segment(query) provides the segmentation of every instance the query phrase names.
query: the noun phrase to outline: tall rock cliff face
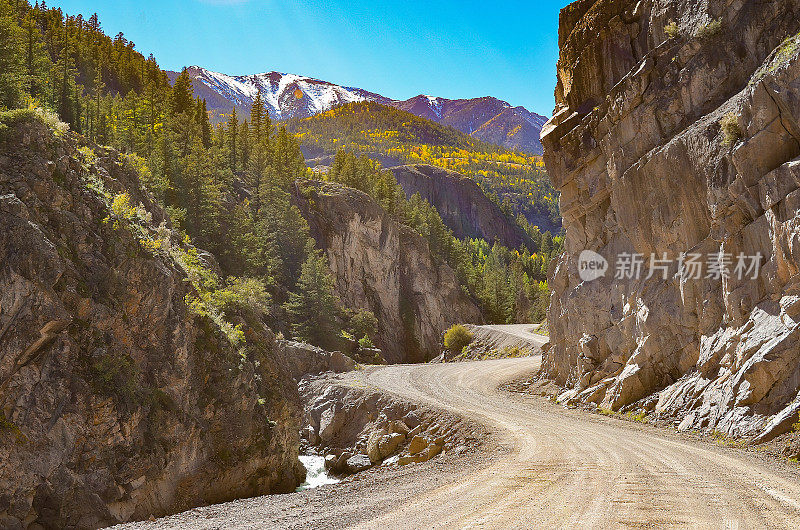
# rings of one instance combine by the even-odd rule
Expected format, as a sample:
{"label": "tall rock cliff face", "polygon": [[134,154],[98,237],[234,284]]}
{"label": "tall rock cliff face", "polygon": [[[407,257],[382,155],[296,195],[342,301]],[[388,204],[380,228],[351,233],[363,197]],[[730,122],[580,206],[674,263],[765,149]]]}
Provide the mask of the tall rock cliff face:
{"label": "tall rock cliff face", "polygon": [[[301,409],[297,389],[271,346],[274,338],[263,326],[244,324],[249,352],[243,356],[210,319],[193,315],[184,302],[192,290],[180,265],[165,251],[143,248],[141,236],[153,235],[164,214],[140,189],[137,175],[126,168],[118,154],[93,146],[95,153],[76,150],[81,141],[76,135],[55,136],[41,122],[26,120],[4,131],[0,143],[0,528],[92,528],[179,511],[199,505],[266,493],[292,491],[305,474],[297,458]],[[138,233],[109,213],[108,197],[127,192],[133,205],[144,205]]]}
{"label": "tall rock cliff face", "polygon": [[[448,227],[452,230],[457,238],[483,238],[490,242],[496,241],[509,248],[516,249],[531,243],[522,228],[507,217],[496,204],[489,199],[474,181],[456,172],[424,164],[414,164],[390,168],[408,198],[417,193],[435,207]],[[550,226],[542,226],[542,231],[549,230]]]}
{"label": "tall rock cliff face", "polygon": [[[583,0],[562,10],[556,112],[543,131],[546,165],[555,186],[561,191],[561,210],[566,228],[566,251],[555,266],[549,315],[552,345],[544,358],[542,374],[567,388],[560,400],[585,402],[612,409],[644,408],[685,428],[717,429],[735,435],[770,437],[790,428],[800,408],[800,127],[800,1]],[[703,262],[721,252],[732,257],[731,277],[715,277],[706,265],[701,279],[670,269],[665,280],[659,271],[647,280],[651,255],[677,260],[681,253],[699,253]],[[607,277],[582,283],[578,273],[578,256],[583,249],[597,251],[612,264]],[[645,261],[642,278],[614,279],[615,264],[622,253],[642,253]],[[734,272],[739,254],[762,256],[758,278],[739,278]]]}
{"label": "tall rock cliff face", "polygon": [[442,333],[452,324],[462,322],[483,322],[480,310],[462,290],[453,271],[449,266],[434,259],[426,241],[410,228],[395,221],[374,201],[366,194],[337,184],[303,180],[297,184],[294,200],[309,223],[317,244],[325,251],[336,282],[337,292],[347,307],[367,309],[373,312],[378,320],[379,335],[378,344],[388,362],[421,362],[439,353]]}

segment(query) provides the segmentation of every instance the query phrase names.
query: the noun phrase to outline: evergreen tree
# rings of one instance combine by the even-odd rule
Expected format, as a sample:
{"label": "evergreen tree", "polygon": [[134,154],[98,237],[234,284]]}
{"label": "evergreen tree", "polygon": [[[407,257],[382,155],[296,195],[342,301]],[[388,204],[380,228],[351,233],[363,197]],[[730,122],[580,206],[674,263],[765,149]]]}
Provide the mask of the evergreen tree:
{"label": "evergreen tree", "polygon": [[208,114],[206,101],[204,99],[196,101],[196,120],[200,133],[203,145],[207,149],[211,147],[211,126]]}
{"label": "evergreen tree", "polygon": [[309,245],[306,259],[303,263],[301,273],[295,291],[290,294],[289,300],[286,304],[286,312],[290,316],[292,333],[295,338],[315,344],[324,348],[332,348],[336,346],[336,339],[341,331],[336,319],[340,312],[339,304],[334,289],[334,281],[329,271],[326,260],[319,251]]}
{"label": "evergreen tree", "polygon": [[20,104],[23,92],[22,33],[15,19],[13,7],[8,0],[0,0],[0,107],[13,108]]}
{"label": "evergreen tree", "polygon": [[172,114],[181,114],[193,111],[194,104],[193,89],[187,69],[185,67],[177,78],[173,87],[172,94]]}
{"label": "evergreen tree", "polygon": [[238,167],[237,162],[237,138],[239,125],[237,116],[236,107],[234,107],[227,124],[228,130],[228,145],[230,153],[230,165],[231,171],[236,172]]}

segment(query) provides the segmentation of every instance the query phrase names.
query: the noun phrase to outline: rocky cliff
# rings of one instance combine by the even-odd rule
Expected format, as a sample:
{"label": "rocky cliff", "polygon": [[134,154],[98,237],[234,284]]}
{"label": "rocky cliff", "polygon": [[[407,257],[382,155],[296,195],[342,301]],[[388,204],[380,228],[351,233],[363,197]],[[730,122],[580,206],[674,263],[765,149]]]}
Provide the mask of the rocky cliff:
{"label": "rocky cliff", "polygon": [[[546,165],[555,187],[561,191],[561,209],[566,229],[566,251],[553,270],[549,316],[552,346],[545,355],[542,374],[566,388],[560,401],[592,403],[615,410],[641,408],[685,428],[716,429],[734,435],[770,437],[790,429],[800,407],[800,182],[800,2],[741,0],[692,2],[680,0],[583,0],[566,7],[561,13],[556,111],[543,132]],[[584,249],[596,251],[611,263],[608,275],[594,281],[580,281],[577,258]],[[615,279],[615,265],[626,253],[644,256],[643,274]],[[760,273],[738,277],[738,255],[759,257]],[[705,267],[699,275],[686,264],[678,271],[680,253],[700,255]],[[665,257],[673,263],[664,276],[651,257]]]}
{"label": "rocky cliff", "polygon": [[[164,214],[141,189],[136,175],[116,152],[84,144],[78,135],[55,133],[30,116],[3,130],[0,139],[0,528],[90,528],[184,510],[199,505],[273,492],[289,492],[303,479],[304,471],[297,458],[301,407],[295,383],[281,367],[271,333],[256,321],[242,321],[247,348],[234,347],[216,321],[190,312],[185,299],[193,294],[184,266],[173,255],[174,245],[181,245],[162,225]],[[135,213],[124,208],[123,192],[139,207]]]}
{"label": "rocky cliff", "polygon": [[337,184],[312,181],[297,182],[294,200],[309,223],[316,242],[325,252],[335,279],[338,293],[347,307],[369,309],[378,318],[379,338],[377,342],[388,362],[420,362],[439,353],[442,333],[455,322],[482,322],[480,310],[462,290],[453,271],[449,266],[434,259],[426,241],[410,228],[395,221],[367,194]]}
{"label": "rocky cliff", "polygon": [[[456,172],[424,164],[414,164],[390,168],[408,198],[417,193],[435,207],[445,223],[458,239],[471,238],[483,238],[490,242],[497,242],[511,249],[517,249],[524,245],[531,245],[530,239],[520,227],[506,216],[496,204],[489,199],[474,181]],[[542,231],[550,229],[542,226]]]}

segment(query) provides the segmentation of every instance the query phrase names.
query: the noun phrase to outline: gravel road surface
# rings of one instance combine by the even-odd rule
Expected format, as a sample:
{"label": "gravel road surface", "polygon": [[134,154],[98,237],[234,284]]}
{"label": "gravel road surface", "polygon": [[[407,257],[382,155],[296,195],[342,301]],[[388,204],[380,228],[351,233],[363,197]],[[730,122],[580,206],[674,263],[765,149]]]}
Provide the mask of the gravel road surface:
{"label": "gravel road surface", "polygon": [[394,470],[373,469],[342,483],[301,493],[255,498],[197,509],[149,523],[136,523],[126,528],[378,528],[732,528],[800,528],[800,473],[795,466],[768,459],[751,451],[718,446],[660,428],[559,407],[541,398],[512,394],[496,389],[500,383],[529,374],[538,368],[540,356],[493,361],[377,367],[344,375],[344,384],[369,385],[410,401],[462,415],[485,427],[489,434],[483,446],[462,456],[443,455],[427,463]]}

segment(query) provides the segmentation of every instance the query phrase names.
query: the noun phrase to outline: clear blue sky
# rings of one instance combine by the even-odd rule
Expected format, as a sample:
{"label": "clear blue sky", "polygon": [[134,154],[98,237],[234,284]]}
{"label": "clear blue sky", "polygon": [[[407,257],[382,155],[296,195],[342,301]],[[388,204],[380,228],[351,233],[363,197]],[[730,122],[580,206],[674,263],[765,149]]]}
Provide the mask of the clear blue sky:
{"label": "clear blue sky", "polygon": [[121,31],[146,55],[153,52],[163,69],[176,69],[193,64],[234,75],[276,70],[319,78],[342,85],[356,86],[401,100],[422,93],[452,98],[465,98],[491,95],[548,116],[552,113],[557,53],[558,12],[569,0],[493,2],[465,0],[400,1],[332,0],[49,0],[46,5],[86,17],[97,11],[104,31],[112,37]]}

